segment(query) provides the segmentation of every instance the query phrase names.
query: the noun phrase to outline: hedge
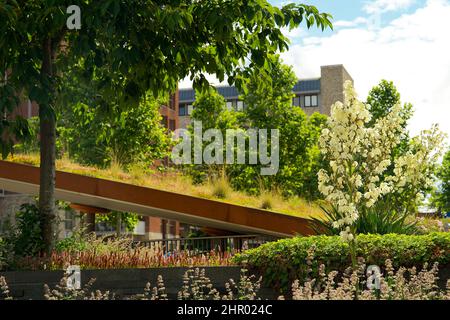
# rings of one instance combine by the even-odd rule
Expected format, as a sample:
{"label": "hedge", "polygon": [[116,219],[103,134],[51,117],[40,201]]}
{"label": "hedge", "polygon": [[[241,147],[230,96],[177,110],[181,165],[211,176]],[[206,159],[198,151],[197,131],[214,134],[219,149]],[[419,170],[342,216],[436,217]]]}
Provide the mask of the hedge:
{"label": "hedge", "polygon": [[[252,272],[263,276],[264,282],[285,292],[295,278],[301,281],[305,278],[306,269],[312,269],[312,276],[316,276],[319,265],[324,264],[327,272],[334,270],[343,271],[352,265],[349,250],[349,245],[338,236],[314,236],[312,237],[299,237],[281,240],[265,244],[255,249],[251,249],[235,256],[234,262],[244,266]],[[398,234],[378,235],[357,235],[357,255],[364,258],[367,265],[374,264],[383,268],[386,259],[390,259],[396,269],[400,266],[422,268],[425,262],[431,263],[438,262],[441,268],[449,268],[450,256],[450,233],[433,233],[425,235],[402,235]],[[310,248],[314,248],[314,257],[310,266],[305,263]]]}

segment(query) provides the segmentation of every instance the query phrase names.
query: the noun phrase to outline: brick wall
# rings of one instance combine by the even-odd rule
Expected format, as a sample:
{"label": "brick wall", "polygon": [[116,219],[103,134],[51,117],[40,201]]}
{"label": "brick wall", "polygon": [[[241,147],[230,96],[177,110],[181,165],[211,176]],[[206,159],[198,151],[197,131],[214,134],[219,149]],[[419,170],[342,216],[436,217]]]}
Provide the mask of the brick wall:
{"label": "brick wall", "polygon": [[335,102],[339,101],[343,102],[344,98],[343,93],[344,87],[344,83],[349,79],[353,84],[353,79],[345,69],[343,65],[333,65],[329,66],[321,66],[321,84],[320,107],[320,112],[329,116],[331,112],[331,107]]}

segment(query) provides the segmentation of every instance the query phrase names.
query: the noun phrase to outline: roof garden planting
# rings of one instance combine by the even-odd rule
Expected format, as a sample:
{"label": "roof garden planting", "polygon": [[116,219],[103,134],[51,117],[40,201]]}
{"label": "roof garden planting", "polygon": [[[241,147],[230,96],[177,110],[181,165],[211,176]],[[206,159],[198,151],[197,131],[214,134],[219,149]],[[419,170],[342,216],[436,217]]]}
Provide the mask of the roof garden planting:
{"label": "roof garden planting", "polygon": [[[63,158],[56,161],[56,168],[60,171],[109,180],[166,191],[183,194],[206,199],[266,210],[287,215],[304,218],[321,217],[323,212],[317,204],[298,197],[285,198],[275,192],[264,192],[258,196],[254,196],[241,192],[233,190],[227,183],[227,181],[222,180],[200,184],[193,184],[191,178],[176,170],[171,170],[164,172],[148,169],[138,165],[132,166],[125,170],[114,164],[107,168],[101,168],[90,166],[81,165],[67,158]],[[39,166],[39,158],[38,154],[14,154],[6,159],[7,161],[35,166]]]}

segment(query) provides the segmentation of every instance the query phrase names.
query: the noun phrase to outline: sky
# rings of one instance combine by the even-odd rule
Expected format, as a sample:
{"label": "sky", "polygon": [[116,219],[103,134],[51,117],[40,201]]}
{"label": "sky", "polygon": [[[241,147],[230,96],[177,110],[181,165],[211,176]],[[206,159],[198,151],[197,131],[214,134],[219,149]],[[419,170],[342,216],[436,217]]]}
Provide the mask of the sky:
{"label": "sky", "polygon": [[[304,26],[290,31],[284,30],[291,42],[289,50],[281,54],[285,63],[292,65],[296,74],[300,78],[320,77],[320,65],[343,64],[355,81],[355,87],[361,100],[365,100],[370,89],[384,79],[393,81],[400,93],[403,102],[409,102],[413,104],[415,112],[409,126],[411,134],[416,135],[422,130],[430,128],[432,124],[438,123],[442,130],[450,134],[450,0],[303,0],[302,3],[315,5],[320,11],[332,14],[334,29],[323,32],[316,29],[307,30]],[[275,5],[282,5],[293,1],[268,0]],[[189,82],[183,81],[179,87],[189,86]]]}

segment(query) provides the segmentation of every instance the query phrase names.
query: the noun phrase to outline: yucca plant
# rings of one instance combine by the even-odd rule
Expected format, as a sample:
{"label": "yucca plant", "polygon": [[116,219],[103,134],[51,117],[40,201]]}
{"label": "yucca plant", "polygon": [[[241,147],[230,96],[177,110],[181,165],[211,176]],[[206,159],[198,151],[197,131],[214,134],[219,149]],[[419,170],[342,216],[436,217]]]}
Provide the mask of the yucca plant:
{"label": "yucca plant", "polygon": [[[403,234],[414,234],[418,232],[416,224],[418,222],[406,220],[411,215],[406,212],[399,212],[383,205],[378,205],[360,213],[359,217],[355,223],[356,229],[356,233],[361,234],[388,234],[392,233]],[[317,234],[339,235],[342,230],[341,228],[335,228],[332,223],[344,217],[337,209],[335,206],[329,205],[321,205],[320,208],[324,211],[325,217],[323,218],[313,218],[312,221],[311,226]]]}

